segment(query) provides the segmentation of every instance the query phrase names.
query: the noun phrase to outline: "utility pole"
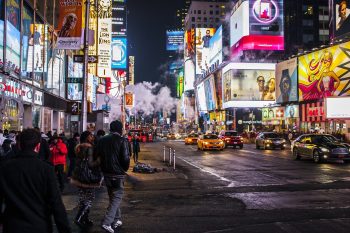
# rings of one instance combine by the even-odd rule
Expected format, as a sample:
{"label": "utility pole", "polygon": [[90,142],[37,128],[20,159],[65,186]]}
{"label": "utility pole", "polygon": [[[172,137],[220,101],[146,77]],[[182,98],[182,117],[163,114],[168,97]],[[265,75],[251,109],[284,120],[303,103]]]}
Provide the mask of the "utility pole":
{"label": "utility pole", "polygon": [[90,4],[90,0],[85,0],[86,7],[85,8],[85,20],[84,41],[84,56],[83,77],[82,98],[82,103],[80,127],[80,131],[82,132],[86,130],[87,128],[87,91],[88,71],[88,66],[89,46],[89,22],[90,18],[89,16]]}

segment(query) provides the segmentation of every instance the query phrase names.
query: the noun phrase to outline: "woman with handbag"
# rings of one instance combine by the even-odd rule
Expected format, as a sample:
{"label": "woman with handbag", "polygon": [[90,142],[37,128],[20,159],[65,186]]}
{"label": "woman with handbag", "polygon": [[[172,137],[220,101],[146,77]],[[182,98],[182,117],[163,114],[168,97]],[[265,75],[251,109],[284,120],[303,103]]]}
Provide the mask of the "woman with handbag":
{"label": "woman with handbag", "polygon": [[76,155],[77,161],[76,166],[73,172],[71,183],[75,185],[79,188],[79,203],[78,205],[79,209],[76,216],[74,221],[77,225],[81,227],[92,226],[93,222],[88,217],[90,208],[95,197],[95,189],[101,186],[102,180],[102,174],[100,170],[99,163],[100,165],[99,159],[95,160],[94,157],[94,149],[93,147],[94,137],[92,133],[88,131],[84,131],[80,137],[80,144],[77,145],[76,150]]}

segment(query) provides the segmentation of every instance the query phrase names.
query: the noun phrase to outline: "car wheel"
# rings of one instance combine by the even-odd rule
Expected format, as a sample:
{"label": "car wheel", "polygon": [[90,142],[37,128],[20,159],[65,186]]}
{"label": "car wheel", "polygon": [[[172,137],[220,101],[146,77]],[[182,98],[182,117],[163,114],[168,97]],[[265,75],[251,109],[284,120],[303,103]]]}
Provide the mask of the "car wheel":
{"label": "car wheel", "polygon": [[295,160],[300,160],[301,157],[298,152],[297,149],[294,149],[293,152],[293,156]]}
{"label": "car wheel", "polygon": [[320,154],[316,149],[313,154],[313,159],[315,163],[321,163],[322,162]]}

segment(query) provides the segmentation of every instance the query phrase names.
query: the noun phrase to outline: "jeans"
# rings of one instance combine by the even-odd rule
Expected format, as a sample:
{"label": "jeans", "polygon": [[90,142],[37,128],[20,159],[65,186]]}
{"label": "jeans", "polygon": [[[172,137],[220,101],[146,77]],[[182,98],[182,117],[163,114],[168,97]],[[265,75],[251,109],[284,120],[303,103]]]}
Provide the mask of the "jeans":
{"label": "jeans", "polygon": [[134,151],[133,158],[134,156],[134,162],[137,163],[138,161],[138,151]]}
{"label": "jeans", "polygon": [[62,192],[64,188],[64,166],[63,164],[59,164],[54,166],[58,181],[59,185],[59,187],[61,191]]}
{"label": "jeans", "polygon": [[106,212],[105,216],[102,222],[103,225],[107,225],[109,226],[116,222],[117,220],[121,220],[121,212],[120,207],[122,199],[124,188],[124,179],[120,178],[113,178],[105,177],[105,182],[106,184],[109,197],[109,205]]}

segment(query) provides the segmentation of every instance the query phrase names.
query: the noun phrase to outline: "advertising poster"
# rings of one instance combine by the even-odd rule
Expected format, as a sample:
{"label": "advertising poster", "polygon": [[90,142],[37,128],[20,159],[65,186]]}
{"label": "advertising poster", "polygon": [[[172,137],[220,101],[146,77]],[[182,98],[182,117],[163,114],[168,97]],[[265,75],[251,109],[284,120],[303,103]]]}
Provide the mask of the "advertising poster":
{"label": "advertising poster", "polygon": [[223,81],[224,89],[224,102],[233,101],[271,101],[275,100],[275,70],[228,70],[224,75],[224,83]]}
{"label": "advertising poster", "polygon": [[185,60],[190,59],[194,59],[195,49],[195,43],[194,45],[195,39],[195,30],[193,29],[188,29],[184,34],[184,58]]}
{"label": "advertising poster", "polygon": [[112,35],[115,36],[126,36],[127,34],[126,21],[127,17],[126,13],[127,14],[126,8],[125,1],[121,0],[112,0]]}
{"label": "advertising poster", "polygon": [[217,102],[215,86],[214,82],[214,78],[212,75],[210,78],[204,81],[205,97],[207,109],[208,111],[212,111],[216,109],[217,107]]}
{"label": "advertising poster", "polygon": [[196,54],[196,71],[195,69],[196,75],[200,75],[204,72],[209,69],[209,65],[210,47],[210,40],[213,36],[215,32],[215,28],[196,28],[195,42]]}
{"label": "advertising poster", "polygon": [[283,103],[295,101],[298,101],[298,77],[297,62],[297,58],[294,58],[289,60],[281,62],[276,65],[276,102],[279,103]]}
{"label": "advertising poster", "polygon": [[127,79],[127,72],[123,70],[113,70],[112,74],[113,74],[108,84],[106,82],[106,93],[108,93],[113,97],[118,97],[122,95],[123,93],[122,81]]}
{"label": "advertising poster", "polygon": [[273,107],[271,108],[262,108],[262,119],[263,121],[276,120],[284,120],[285,112],[285,108],[283,107]]}
{"label": "advertising poster", "polygon": [[22,73],[22,77],[26,77],[27,75],[27,70],[28,66],[27,62],[29,58],[28,55],[29,50],[28,46],[29,42],[29,38],[30,38],[32,34],[31,30],[31,26],[33,23],[33,12],[29,9],[30,8],[25,6],[24,5],[22,13],[23,12],[22,26],[23,30],[22,35],[22,61],[21,65]]}
{"label": "advertising poster", "polygon": [[68,91],[67,94],[67,99],[72,100],[82,100],[82,84],[76,83],[68,83],[67,86]]}
{"label": "advertising poster", "polygon": [[349,69],[347,65],[350,60],[350,41],[342,44],[330,47],[331,48],[324,49],[299,57],[298,76],[299,74],[299,101],[320,99],[333,96],[350,96],[350,76]]}
{"label": "advertising poster", "polygon": [[222,49],[223,49],[222,44],[223,43],[222,36],[222,26],[220,26],[214,35],[210,40],[209,49],[209,67],[210,67],[216,64],[219,65],[222,63],[223,58]]}
{"label": "advertising poster", "polygon": [[27,72],[46,72],[47,70],[46,64],[48,60],[47,53],[47,47],[49,42],[48,39],[48,31],[44,24],[31,24],[30,27],[30,31],[31,33],[27,43],[28,47],[28,59],[26,63],[27,63]]}
{"label": "advertising poster", "polygon": [[13,26],[18,30],[20,30],[20,5],[21,1],[19,0],[6,0],[7,15],[7,19],[12,25]]}
{"label": "advertising poster", "polygon": [[111,39],[112,25],[112,1],[98,1],[98,34],[97,38],[98,44],[97,42],[98,49],[97,54],[99,55],[98,64],[97,76],[102,77],[111,77],[111,43],[112,37]]}
{"label": "advertising poster", "polygon": [[286,105],[285,112],[285,117],[288,118],[299,118],[299,105],[288,105],[287,107]]}
{"label": "advertising poster", "polygon": [[129,74],[128,85],[134,85],[135,81],[134,77],[135,78],[134,70],[135,66],[135,57],[133,56],[129,56]]}
{"label": "advertising poster", "polygon": [[125,107],[128,108],[133,108],[134,106],[134,97],[133,93],[125,93]]}
{"label": "advertising poster", "polygon": [[59,0],[59,14],[58,25],[57,32],[58,30],[56,49],[81,49],[82,24],[82,16],[83,0]]}
{"label": "advertising poster", "polygon": [[184,87],[184,91],[193,90],[194,90],[195,72],[195,65],[193,61],[194,60],[188,59],[190,60],[185,61],[185,65],[184,67],[185,71],[184,75],[185,73],[184,81],[185,79]]}
{"label": "advertising poster", "polygon": [[[3,54],[4,45],[3,36],[0,36],[0,69],[3,68],[4,63]],[[2,20],[0,20],[0,35],[4,35],[4,21]]]}
{"label": "advertising poster", "polygon": [[[98,18],[97,9],[95,2],[98,0],[91,0],[90,4],[90,10],[89,15],[90,13],[89,24],[89,29],[94,32],[93,33],[94,41],[96,43],[92,44],[90,42],[89,47],[89,55],[96,56],[97,54],[97,42],[98,40],[97,35],[98,21],[97,23]],[[88,66],[88,73],[90,73],[96,75],[97,73],[97,64],[95,63],[89,63]]]}
{"label": "advertising poster", "polygon": [[166,50],[170,51],[174,51],[183,50],[184,36],[184,31],[166,31],[166,36],[167,40],[166,45]]}
{"label": "advertising poster", "polygon": [[350,11],[350,1],[348,0],[333,0],[333,20],[335,20],[335,22],[333,22],[333,24],[335,28],[334,33],[335,37],[339,37],[349,33],[350,31],[350,17],[349,19]]}
{"label": "advertising poster", "polygon": [[208,110],[206,104],[206,98],[204,82],[203,82],[199,84],[198,83],[196,95],[197,95],[197,102],[198,106],[197,110],[200,112],[207,112]]}
{"label": "advertising poster", "polygon": [[341,98],[326,98],[325,104],[326,116],[327,119],[346,119],[350,118],[350,97],[345,97]]}
{"label": "advertising poster", "polygon": [[112,37],[112,41],[111,46],[112,52],[111,67],[113,70],[118,69],[126,69],[127,67],[127,40],[126,38],[118,37]]}
{"label": "advertising poster", "polygon": [[184,91],[184,69],[182,69],[178,72],[177,83],[177,96],[179,99],[182,95]]}
{"label": "advertising poster", "polygon": [[67,68],[66,83],[82,83],[83,73],[83,63],[80,63],[74,62],[72,57],[71,56],[67,56]]}
{"label": "advertising poster", "polygon": [[20,42],[20,31],[8,21],[7,22],[7,29],[6,42],[7,40],[6,47],[6,53],[5,70],[10,73],[14,73],[15,75],[19,75],[20,71],[20,49],[21,51]]}

